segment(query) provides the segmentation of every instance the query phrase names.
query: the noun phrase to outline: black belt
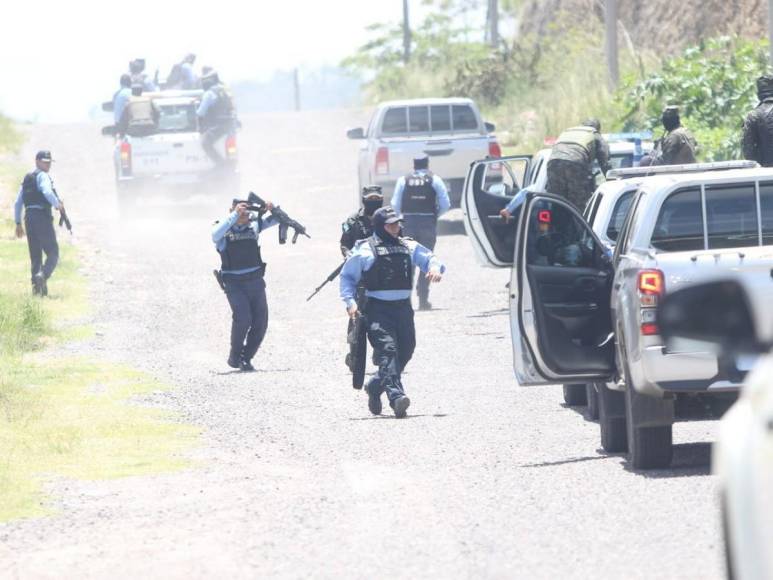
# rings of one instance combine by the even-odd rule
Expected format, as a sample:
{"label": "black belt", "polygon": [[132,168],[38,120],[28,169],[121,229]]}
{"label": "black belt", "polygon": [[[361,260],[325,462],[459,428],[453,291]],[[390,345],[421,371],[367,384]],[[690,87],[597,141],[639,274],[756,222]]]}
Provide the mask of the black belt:
{"label": "black belt", "polygon": [[224,272],[222,275],[225,280],[234,280],[243,281],[255,279],[259,278],[263,278],[265,271],[265,264],[260,269],[255,271],[241,274],[227,273]]}
{"label": "black belt", "polygon": [[376,298],[369,296],[367,296],[368,303],[372,303],[388,305],[396,305],[394,306],[400,305],[411,304],[411,300],[410,298],[395,300],[385,300]]}

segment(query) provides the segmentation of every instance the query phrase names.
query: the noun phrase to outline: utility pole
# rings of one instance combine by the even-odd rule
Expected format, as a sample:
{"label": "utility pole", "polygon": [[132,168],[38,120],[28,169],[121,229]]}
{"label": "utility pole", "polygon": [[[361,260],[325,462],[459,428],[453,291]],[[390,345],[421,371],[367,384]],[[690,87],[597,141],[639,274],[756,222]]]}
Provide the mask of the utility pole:
{"label": "utility pole", "polygon": [[403,0],[403,60],[406,65],[410,61],[411,51],[411,33],[409,17],[409,4],[408,0]]}
{"label": "utility pole", "polygon": [[494,49],[498,48],[499,42],[498,19],[499,12],[498,7],[498,0],[488,0],[487,23],[487,35],[486,35],[491,47]]}
{"label": "utility pole", "polygon": [[[606,43],[606,54],[608,66],[610,91],[616,90],[619,82],[618,40],[617,28],[618,16],[618,4],[617,0],[605,0],[605,7]],[[773,0],[769,0],[772,4]]]}
{"label": "utility pole", "polygon": [[299,73],[299,69],[296,67],[294,70],[293,79],[294,93],[294,97],[295,111],[301,111],[300,88]]}
{"label": "utility pole", "polygon": [[768,0],[768,30],[769,50],[769,54],[770,64],[773,65],[773,0]]}

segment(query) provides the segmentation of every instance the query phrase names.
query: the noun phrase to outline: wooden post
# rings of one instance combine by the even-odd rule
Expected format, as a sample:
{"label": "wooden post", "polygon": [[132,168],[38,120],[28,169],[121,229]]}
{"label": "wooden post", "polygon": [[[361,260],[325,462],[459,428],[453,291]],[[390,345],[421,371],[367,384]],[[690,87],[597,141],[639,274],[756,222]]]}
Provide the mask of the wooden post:
{"label": "wooden post", "polygon": [[411,33],[409,17],[409,4],[408,0],[403,0],[403,60],[406,65],[410,61],[411,51]]}
{"label": "wooden post", "polygon": [[618,9],[617,0],[606,0],[605,5],[606,45],[606,54],[608,66],[610,91],[616,90],[619,82],[618,40],[617,28],[618,14]]}

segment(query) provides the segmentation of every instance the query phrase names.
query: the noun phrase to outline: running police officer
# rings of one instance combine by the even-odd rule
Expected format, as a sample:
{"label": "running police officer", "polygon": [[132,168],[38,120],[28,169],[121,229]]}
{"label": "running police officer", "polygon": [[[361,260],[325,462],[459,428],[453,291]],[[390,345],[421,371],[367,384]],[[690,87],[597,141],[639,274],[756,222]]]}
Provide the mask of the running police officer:
{"label": "running police officer", "polygon": [[[25,234],[25,229],[22,225],[22,209],[24,209],[24,220],[31,264],[33,295],[48,296],[47,281],[55,270],[59,256],[59,249],[53,223],[52,208],[61,212],[65,208],[57,194],[49,173],[52,161],[50,151],[39,151],[36,155],[36,169],[25,176],[15,204],[14,211],[17,238],[22,238]],[[45,262],[42,261],[45,253]]]}
{"label": "running police officer", "polygon": [[383,197],[382,188],[377,185],[369,185],[362,188],[362,207],[354,214],[349,217],[342,225],[342,235],[340,241],[340,249],[345,258],[351,250],[357,241],[370,237],[373,233],[371,220],[374,212],[383,206]]}
{"label": "running police officer", "polygon": [[386,206],[376,211],[373,217],[374,235],[357,243],[347,259],[340,276],[340,295],[346,305],[348,315],[353,319],[360,315],[355,298],[358,286],[362,280],[366,289],[367,303],[365,311],[368,338],[374,350],[373,359],[379,369],[365,387],[369,397],[368,407],[372,414],[379,415],[382,409],[381,394],[385,391],[396,418],[405,417],[410,401],[404,391],[401,374],[412,356],[416,345],[413,311],[410,300],[415,267],[419,267],[429,282],[439,282],[446,268],[429,249],[414,241],[400,236],[401,220],[392,207]]}
{"label": "running police officer", "polygon": [[[265,263],[262,261],[258,238],[261,231],[278,223],[272,216],[265,218],[251,214],[245,202],[234,200],[230,215],[221,223],[217,221],[212,233],[212,239],[221,258],[221,280],[233,314],[231,331],[230,350],[227,364],[233,368],[239,368],[244,371],[251,371],[255,370],[251,362],[258,350],[266,333],[268,321],[268,311],[264,279]],[[265,205],[269,211],[274,208],[270,202]]]}
{"label": "running police officer", "polygon": [[[446,186],[441,178],[429,171],[429,157],[414,158],[414,172],[399,179],[396,185],[392,200],[392,206],[398,215],[402,213],[404,217],[405,235],[415,240],[430,250],[434,250],[437,236],[437,219],[450,209],[450,202]],[[429,293],[429,283],[426,277],[419,277],[417,288],[420,310],[430,310]]]}

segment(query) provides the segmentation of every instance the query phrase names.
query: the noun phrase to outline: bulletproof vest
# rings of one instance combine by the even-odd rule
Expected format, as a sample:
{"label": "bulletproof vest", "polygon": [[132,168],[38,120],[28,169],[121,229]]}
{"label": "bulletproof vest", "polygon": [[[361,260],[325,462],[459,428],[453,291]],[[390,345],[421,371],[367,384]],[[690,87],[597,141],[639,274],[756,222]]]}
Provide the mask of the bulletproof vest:
{"label": "bulletproof vest", "polygon": [[773,98],[767,98],[758,107],[759,113],[758,120],[753,129],[756,133],[757,151],[757,160],[763,167],[769,167],[773,166]]}
{"label": "bulletproof vest", "polygon": [[49,210],[51,209],[51,205],[39,188],[37,182],[37,177],[41,171],[38,169],[27,174],[24,179],[22,184],[23,196],[22,194],[24,207],[35,206],[39,206]]}
{"label": "bulletproof vest", "polygon": [[433,185],[433,175],[430,171],[423,174],[417,172],[412,174],[405,176],[405,187],[402,200],[402,211],[406,214],[436,214],[436,199],[437,195]]}
{"label": "bulletproof vest", "polygon": [[245,269],[262,267],[264,264],[261,257],[260,248],[258,244],[258,235],[251,226],[247,228],[239,231],[229,230],[225,237],[226,243],[224,250],[220,251],[221,263],[222,270],[227,271],[241,270]]}
{"label": "bulletproof vest", "polygon": [[354,239],[359,241],[370,237],[373,233],[372,225],[369,218],[365,216],[360,212],[350,221],[350,230]]}
{"label": "bulletproof vest", "polygon": [[127,122],[126,133],[132,136],[140,137],[151,135],[156,132],[156,113],[154,109],[153,104],[150,99],[132,99],[127,106]]}
{"label": "bulletproof vest", "polygon": [[221,85],[216,85],[210,89],[217,97],[215,101],[207,111],[206,118],[206,123],[210,126],[233,118],[234,109],[232,100],[225,88]]}
{"label": "bulletproof vest", "polygon": [[571,128],[561,133],[556,143],[559,144],[574,144],[582,147],[591,153],[593,148],[593,144],[596,138],[596,131],[592,127],[580,126],[578,127]]}
{"label": "bulletproof vest", "polygon": [[368,242],[375,259],[372,267],[363,274],[363,281],[366,289],[371,291],[390,290],[411,290],[413,285],[413,266],[411,256],[411,251],[406,244],[402,241],[394,245],[387,245],[380,241],[376,243],[372,238]]}

